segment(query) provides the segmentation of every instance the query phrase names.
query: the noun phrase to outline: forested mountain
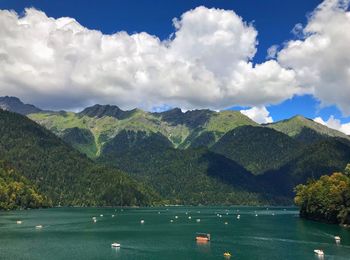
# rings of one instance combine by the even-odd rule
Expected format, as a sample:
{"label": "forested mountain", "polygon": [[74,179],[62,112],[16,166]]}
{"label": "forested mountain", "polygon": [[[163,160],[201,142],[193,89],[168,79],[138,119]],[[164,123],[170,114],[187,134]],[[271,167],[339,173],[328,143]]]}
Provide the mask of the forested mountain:
{"label": "forested mountain", "polygon": [[0,158],[5,161],[22,176],[35,186],[40,193],[48,197],[54,205],[148,205],[157,200],[157,195],[149,188],[131,179],[130,177],[118,170],[99,165],[77,151],[50,132],[27,118],[21,115],[14,113],[0,110]]}
{"label": "forested mountain", "polygon": [[289,161],[300,153],[302,146],[299,142],[284,134],[265,127],[242,126],[228,132],[213,146],[211,150],[223,155],[232,160],[237,162],[248,170],[254,174],[261,174],[269,170],[277,169]]}
{"label": "forested mountain", "polygon": [[[294,186],[325,174],[329,174],[343,168],[346,163],[350,161],[350,138],[342,133],[300,116],[271,124],[259,125],[238,111],[225,111],[217,112],[203,109],[184,112],[177,108],[158,113],[152,113],[137,109],[125,111],[116,106],[108,105],[97,105],[87,108],[79,113],[42,111],[26,115],[62,139],[61,144],[71,149],[70,145],[89,157],[91,161],[77,152],[73,157],[85,161],[76,166],[75,171],[81,168],[90,173],[90,167],[97,167],[93,160],[107,166],[106,171],[117,171],[110,168],[121,169],[157,191],[168,203],[209,204],[278,203],[282,201],[292,201]],[[109,177],[101,177],[99,180],[101,185]],[[87,173],[84,180],[89,179],[91,174]],[[143,192],[146,186],[138,186]],[[67,194],[74,191],[75,187],[71,188]],[[62,188],[57,186],[56,193]]]}

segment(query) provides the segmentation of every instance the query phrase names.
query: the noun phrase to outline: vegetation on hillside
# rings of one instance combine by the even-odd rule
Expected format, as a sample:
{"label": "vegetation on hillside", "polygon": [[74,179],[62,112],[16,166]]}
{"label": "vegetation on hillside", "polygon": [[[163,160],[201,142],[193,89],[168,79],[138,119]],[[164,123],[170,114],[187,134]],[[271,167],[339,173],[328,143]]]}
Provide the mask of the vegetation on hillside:
{"label": "vegetation on hillside", "polygon": [[22,176],[15,170],[4,163],[5,162],[0,161],[0,210],[9,210],[21,208],[23,209],[30,208],[48,207],[52,205],[52,202],[44,195],[39,192],[35,186],[31,184],[29,180]]}
{"label": "vegetation on hillside", "polygon": [[103,150],[99,160],[105,163],[110,164],[130,173],[137,178],[147,183],[152,187],[159,192],[162,197],[170,204],[190,204],[195,205],[202,204],[206,205],[215,204],[246,204],[254,205],[284,203],[292,203],[284,198],[276,196],[274,198],[267,193],[263,194],[259,193],[261,187],[256,181],[253,175],[235,162],[215,153],[211,152],[206,148],[180,150],[172,148],[169,144],[168,140],[160,135],[155,135],[147,136],[146,133],[120,132]]}
{"label": "vegetation on hillside", "polygon": [[305,185],[301,184],[295,188],[296,195],[295,198],[295,202],[300,208],[300,216],[303,218],[319,221],[338,224],[350,224],[350,165],[347,166],[346,173],[335,173],[330,176],[323,176],[319,179],[310,181]]}
{"label": "vegetation on hillside", "polygon": [[254,174],[261,174],[269,170],[277,169],[292,159],[295,158],[300,151],[301,145],[297,141],[286,135],[269,128],[249,126],[242,126],[234,129],[225,134],[211,149],[211,150],[224,156],[240,164],[246,169]]}
{"label": "vegetation on hillside", "polygon": [[302,116],[295,116],[295,117],[266,125],[267,127],[272,128],[283,133],[288,135],[293,138],[304,143],[312,143],[316,141],[324,140],[326,138],[332,137],[341,138],[350,141],[350,139],[348,136],[341,132],[327,127],[310,119],[306,118]]}
{"label": "vegetation on hillside", "polygon": [[77,151],[50,132],[27,118],[18,114],[13,113],[0,110],[0,158],[6,161],[23,176],[36,186],[39,192],[51,199],[54,205],[102,206],[109,205],[149,205],[154,202],[159,201],[159,197],[148,187],[133,180],[124,173],[118,170],[99,165]]}

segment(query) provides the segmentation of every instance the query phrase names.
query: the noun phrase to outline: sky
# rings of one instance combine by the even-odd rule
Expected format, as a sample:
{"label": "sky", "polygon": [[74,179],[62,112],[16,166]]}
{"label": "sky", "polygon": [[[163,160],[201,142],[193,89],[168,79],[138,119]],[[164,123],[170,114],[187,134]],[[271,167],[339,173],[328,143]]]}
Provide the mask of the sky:
{"label": "sky", "polygon": [[124,109],[139,108],[158,111],[165,108],[180,107],[185,110],[207,108],[216,110],[237,109],[259,123],[265,123],[281,120],[300,114],[350,135],[350,17],[348,0],[328,0],[324,1],[308,0],[253,0],[171,1],[139,0],[117,1],[31,1],[1,0],[0,8],[0,96],[7,95],[17,96],[25,102],[34,104],[42,108],[76,110],[96,103],[117,105]]}

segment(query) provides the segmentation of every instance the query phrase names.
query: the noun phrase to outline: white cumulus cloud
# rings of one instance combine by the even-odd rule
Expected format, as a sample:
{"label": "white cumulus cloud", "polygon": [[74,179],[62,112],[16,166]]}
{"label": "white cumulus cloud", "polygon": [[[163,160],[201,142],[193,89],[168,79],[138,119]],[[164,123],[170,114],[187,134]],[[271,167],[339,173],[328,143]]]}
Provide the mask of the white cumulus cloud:
{"label": "white cumulus cloud", "polygon": [[257,32],[253,25],[246,23],[233,11],[211,8],[199,7],[184,13],[180,18],[172,20],[175,28],[173,36],[164,41],[146,32],[131,34],[122,31],[109,35],[85,27],[72,18],[64,17],[56,19],[48,17],[45,13],[32,8],[26,9],[23,17],[9,10],[0,10],[0,95],[12,95],[20,97],[26,102],[36,104],[45,108],[59,108],[72,109],[96,103],[113,103],[125,108],[139,107],[147,109],[165,106],[173,107],[178,106],[188,109],[197,108],[205,108],[220,109],[235,105],[250,106],[262,106],[268,104],[276,104],[301,92],[295,80],[295,71],[281,67],[274,59],[255,66],[251,61],[257,50]]}
{"label": "white cumulus cloud", "polygon": [[293,69],[296,74],[296,78],[298,85],[302,86],[305,92],[312,94],[321,101],[321,105],[325,106],[333,104],[337,105],[345,115],[350,115],[350,23],[349,0],[326,0],[317,7],[313,13],[309,16],[307,25],[304,27],[297,25],[295,30],[297,34],[302,34],[302,39],[289,41],[283,49],[278,54],[278,62],[286,68]]}
{"label": "white cumulus cloud", "polygon": [[270,115],[268,110],[263,106],[259,106],[261,107],[253,107],[249,109],[244,110],[240,110],[241,113],[247,116],[257,123],[272,123],[273,121],[272,117]]}
{"label": "white cumulus cloud", "polygon": [[332,117],[331,115],[327,121],[324,121],[321,117],[317,117],[313,120],[330,128],[338,130],[348,135],[350,135],[350,123],[346,123],[342,124],[340,120],[335,118],[334,118],[333,114]]}

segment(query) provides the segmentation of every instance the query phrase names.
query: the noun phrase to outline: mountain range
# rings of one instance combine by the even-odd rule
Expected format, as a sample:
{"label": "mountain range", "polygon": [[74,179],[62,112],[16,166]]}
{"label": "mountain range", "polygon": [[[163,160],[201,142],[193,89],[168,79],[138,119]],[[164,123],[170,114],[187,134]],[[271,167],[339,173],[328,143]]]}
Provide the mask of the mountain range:
{"label": "mountain range", "polygon": [[[154,113],[136,109],[125,111],[116,106],[108,105],[94,105],[77,113],[64,111],[44,111],[32,105],[23,104],[19,99],[12,97],[2,97],[0,101],[1,108],[24,115],[29,119],[9,113],[14,119],[13,129],[1,129],[3,133],[14,131],[21,132],[24,140],[29,133],[15,125],[17,121],[26,121],[42,131],[39,137],[50,140],[55,139],[58,145],[65,147],[67,155],[60,159],[49,171],[57,172],[57,168],[64,167],[65,161],[84,160],[82,164],[75,167],[78,176],[85,181],[95,176],[91,175],[89,168],[101,167],[110,173],[100,179],[101,184],[114,174],[121,174],[126,177],[144,192],[145,202],[160,196],[164,202],[175,204],[259,204],[290,203],[295,185],[306,182],[310,178],[314,178],[343,169],[350,160],[350,138],[344,134],[301,116],[297,116],[275,123],[260,125],[238,111],[227,111],[195,110],[183,112],[178,107],[164,112]],[[64,200],[58,199],[59,190],[65,189],[64,185],[53,187],[49,180],[60,179],[47,170],[41,172],[40,178],[31,175],[29,168],[23,174],[54,201],[77,204],[68,198]],[[3,153],[8,161],[21,162],[25,157],[19,158],[14,154]],[[105,201],[93,198],[97,204]],[[48,183],[42,182],[39,178],[47,179]],[[70,187],[68,194],[77,188]]]}

